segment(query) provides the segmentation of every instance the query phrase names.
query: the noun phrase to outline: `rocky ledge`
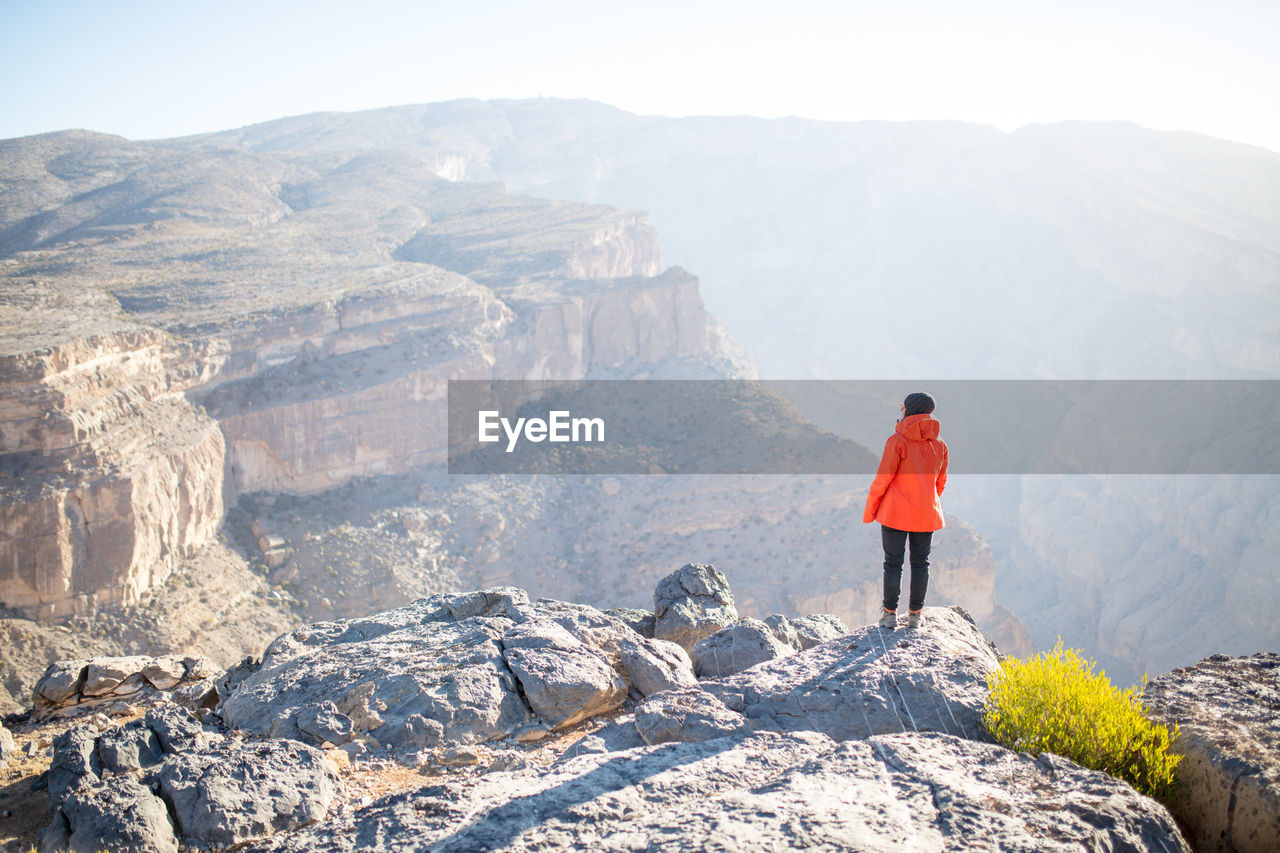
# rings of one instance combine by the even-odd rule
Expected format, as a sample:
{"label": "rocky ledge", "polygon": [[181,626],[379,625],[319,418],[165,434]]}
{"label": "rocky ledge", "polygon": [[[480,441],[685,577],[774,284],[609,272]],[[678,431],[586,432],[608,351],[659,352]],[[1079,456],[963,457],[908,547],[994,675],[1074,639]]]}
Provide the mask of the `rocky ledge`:
{"label": "rocky ledge", "polygon": [[1240,851],[1250,853],[1276,850],[1280,842],[1280,653],[1261,653],[1248,657],[1211,656],[1190,667],[1175,669],[1151,682],[1144,693],[1144,707],[1158,721],[1181,728],[1175,748],[1185,756],[1177,769],[1179,787],[1170,809],[1188,831],[1188,837],[1197,851]]}
{"label": "rocky ledge", "polygon": [[[52,816],[41,849],[201,849],[306,850],[776,849],[780,848],[1018,850],[1116,849],[1178,851],[1191,849],[1170,812],[1121,781],[1053,755],[1021,754],[990,742],[980,722],[988,676],[1000,655],[961,608],[926,608],[922,627],[846,629],[831,617],[737,619],[725,577],[711,566],[689,565],[660,582],[653,611],[601,609],[529,596],[510,586],[434,597],[361,619],[315,624],[278,637],[262,658],[193,683],[208,687],[147,694],[150,704],[116,727],[85,720],[55,738],[47,781]],[[122,682],[166,663],[174,687],[179,658],[124,663],[82,662],[51,668],[41,699],[48,720],[53,683],[72,682],[62,701],[70,708],[86,702],[85,685],[97,675]],[[400,781],[371,798],[356,780],[379,768],[399,768]],[[680,636],[700,660],[723,653],[735,662],[699,679],[687,648],[660,635]],[[1177,670],[1165,677],[1172,686],[1202,677]],[[1195,727],[1170,704],[1187,733]],[[680,614],[677,627],[660,614]]]}

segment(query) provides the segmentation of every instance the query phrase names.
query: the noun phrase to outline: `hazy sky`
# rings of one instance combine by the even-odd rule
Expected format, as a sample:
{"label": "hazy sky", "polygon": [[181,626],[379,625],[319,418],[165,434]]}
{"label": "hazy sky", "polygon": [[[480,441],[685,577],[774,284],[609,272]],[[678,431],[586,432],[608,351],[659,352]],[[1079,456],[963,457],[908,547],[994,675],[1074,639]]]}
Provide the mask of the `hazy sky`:
{"label": "hazy sky", "polygon": [[217,130],[310,111],[358,109],[468,97],[588,97],[640,113],[794,115],[825,119],[962,119],[1011,130],[1028,123],[1075,119],[1124,119],[1160,129],[1188,129],[1280,150],[1280,118],[1275,92],[1280,73],[1280,5],[1273,0],[993,2],[986,0],[922,2],[696,2],[557,2],[367,0],[358,4],[309,0],[98,2],[0,0],[0,138],[79,126],[143,139]]}

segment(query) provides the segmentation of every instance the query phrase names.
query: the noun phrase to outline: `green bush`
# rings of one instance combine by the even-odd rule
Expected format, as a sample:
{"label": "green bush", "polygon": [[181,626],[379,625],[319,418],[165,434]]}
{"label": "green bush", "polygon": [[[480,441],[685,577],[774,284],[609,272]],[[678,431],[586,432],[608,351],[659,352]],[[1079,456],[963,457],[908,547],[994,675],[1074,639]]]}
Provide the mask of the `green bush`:
{"label": "green bush", "polygon": [[1017,751],[1054,753],[1125,780],[1143,793],[1169,803],[1174,790],[1174,772],[1182,756],[1170,752],[1170,743],[1179,735],[1176,724],[1172,731],[1145,718],[1140,698],[1147,684],[1122,691],[1112,686],[1104,673],[1094,674],[1094,662],[1084,659],[1074,650],[1063,648],[1061,638],[1052,651],[1027,659],[1006,658],[988,677],[989,693],[983,723],[996,741]]}

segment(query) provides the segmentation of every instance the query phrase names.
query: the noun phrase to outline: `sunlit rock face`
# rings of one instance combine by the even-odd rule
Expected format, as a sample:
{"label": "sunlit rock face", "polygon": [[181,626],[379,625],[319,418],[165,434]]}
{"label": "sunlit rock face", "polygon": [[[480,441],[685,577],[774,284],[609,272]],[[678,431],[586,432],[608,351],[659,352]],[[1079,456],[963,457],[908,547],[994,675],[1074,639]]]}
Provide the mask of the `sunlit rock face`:
{"label": "sunlit rock face", "polygon": [[0,602],[46,618],[139,601],[218,530],[227,501],[246,491],[315,493],[360,477],[401,473],[445,460],[447,381],[456,378],[580,378],[590,372],[707,356],[714,338],[693,277],[678,268],[661,274],[656,234],[641,212],[513,197],[493,186],[457,186],[435,177],[415,160],[392,156],[292,158],[172,150],[79,131],[8,142],[0,225],[4,297],[20,309],[0,323]]}
{"label": "sunlit rock face", "polygon": [[180,393],[201,377],[189,364],[194,352],[158,333],[109,332],[60,347],[0,357],[4,424],[3,482],[0,489],[0,601],[48,617],[105,604],[134,603],[165,579],[178,561],[191,555],[215,533],[222,519],[225,440],[216,423]]}

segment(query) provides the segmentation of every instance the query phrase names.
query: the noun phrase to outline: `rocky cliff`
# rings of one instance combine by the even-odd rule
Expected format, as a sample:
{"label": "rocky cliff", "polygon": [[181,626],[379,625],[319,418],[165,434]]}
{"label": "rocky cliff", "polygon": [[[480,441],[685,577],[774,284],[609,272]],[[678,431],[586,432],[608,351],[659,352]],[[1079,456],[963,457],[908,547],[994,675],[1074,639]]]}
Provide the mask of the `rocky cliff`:
{"label": "rocky cliff", "polygon": [[1,489],[0,602],[44,619],[142,599],[216,533],[228,502],[244,491],[322,491],[355,477],[397,473],[444,461],[445,386],[449,378],[580,377],[594,369],[703,356],[711,334],[694,278],[676,269],[659,275],[656,235],[639,213],[512,197],[495,187],[450,185],[404,159],[365,156],[309,161],[191,155],[108,137],[74,133],[7,142],[3,232],[6,327],[0,362]]}
{"label": "rocky cliff", "polygon": [[[818,607],[858,621],[878,605],[879,569],[874,531],[854,523],[866,483],[838,478],[454,478],[443,474],[446,387],[450,378],[704,377],[749,375],[750,363],[703,307],[697,279],[677,267],[660,271],[656,233],[638,212],[513,196],[497,186],[443,181],[422,158],[401,152],[269,154],[138,143],[93,134],[69,133],[4,142],[0,356],[0,601],[9,608],[2,625],[23,652],[3,662],[6,689],[20,696],[53,655],[206,651],[223,665],[260,648],[291,619],[356,616],[449,589],[514,582],[543,595],[634,604],[671,563],[703,557],[726,561],[740,577],[744,615],[797,614]],[[954,519],[935,561],[933,601],[963,604],[1010,651],[1031,651],[1025,628],[993,601],[994,563],[978,536]],[[192,583],[234,589],[237,607],[204,595],[187,614],[167,605]],[[63,620],[69,637],[21,617]]]}

